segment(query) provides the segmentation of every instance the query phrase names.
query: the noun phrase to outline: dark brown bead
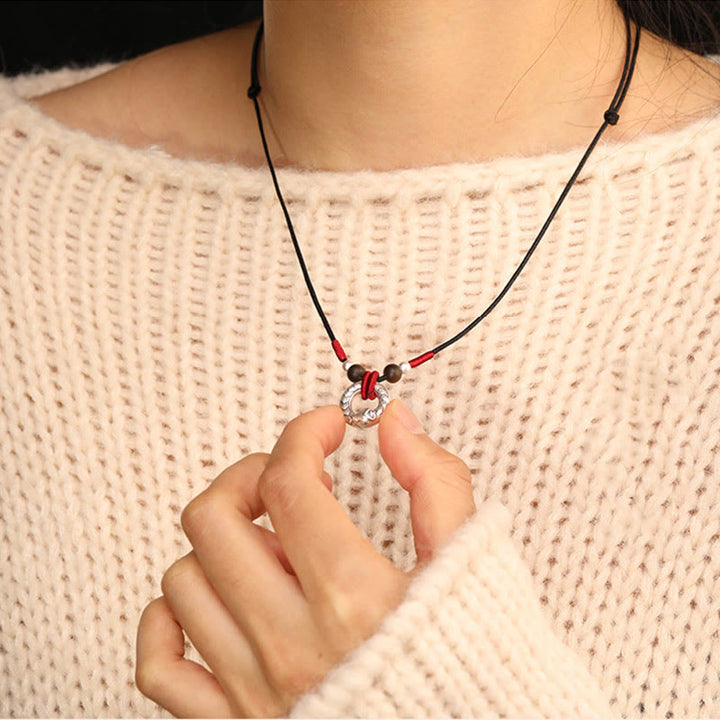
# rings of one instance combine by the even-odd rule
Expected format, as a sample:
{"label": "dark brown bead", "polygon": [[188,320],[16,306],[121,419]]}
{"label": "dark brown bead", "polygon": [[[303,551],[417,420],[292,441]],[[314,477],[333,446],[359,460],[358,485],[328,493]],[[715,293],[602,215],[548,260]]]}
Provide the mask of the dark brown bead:
{"label": "dark brown bead", "polygon": [[396,383],[401,379],[402,375],[402,370],[399,365],[393,363],[385,366],[383,373],[386,377],[388,382],[392,383]]}
{"label": "dark brown bead", "polygon": [[347,376],[352,383],[361,381],[365,373],[365,369],[362,365],[358,364],[354,364],[350,366],[347,372]]}

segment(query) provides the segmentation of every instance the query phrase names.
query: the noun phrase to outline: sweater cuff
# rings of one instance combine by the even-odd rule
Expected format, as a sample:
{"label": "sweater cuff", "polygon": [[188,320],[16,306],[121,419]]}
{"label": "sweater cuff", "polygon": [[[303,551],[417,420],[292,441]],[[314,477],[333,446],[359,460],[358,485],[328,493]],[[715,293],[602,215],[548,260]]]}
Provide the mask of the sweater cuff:
{"label": "sweater cuff", "polygon": [[536,595],[530,572],[516,549],[510,536],[511,518],[506,508],[495,500],[487,500],[425,569],[413,580],[402,603],[385,619],[377,632],[336,666],[317,687],[299,699],[290,716],[296,717],[612,717],[607,700],[579,657],[556,637]]}

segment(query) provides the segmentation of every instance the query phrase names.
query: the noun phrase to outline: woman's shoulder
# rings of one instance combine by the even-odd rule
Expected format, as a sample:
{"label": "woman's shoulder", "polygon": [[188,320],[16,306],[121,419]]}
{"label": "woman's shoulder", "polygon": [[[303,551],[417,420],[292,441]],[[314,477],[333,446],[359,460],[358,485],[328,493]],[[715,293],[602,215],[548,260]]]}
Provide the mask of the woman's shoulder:
{"label": "woman's shoulder", "polygon": [[43,114],[58,121],[67,127],[134,148],[159,147],[176,157],[243,163],[258,155],[252,152],[256,130],[246,94],[249,75],[250,48],[255,27],[255,22],[159,49],[115,66],[74,84],[39,94],[29,99]]}

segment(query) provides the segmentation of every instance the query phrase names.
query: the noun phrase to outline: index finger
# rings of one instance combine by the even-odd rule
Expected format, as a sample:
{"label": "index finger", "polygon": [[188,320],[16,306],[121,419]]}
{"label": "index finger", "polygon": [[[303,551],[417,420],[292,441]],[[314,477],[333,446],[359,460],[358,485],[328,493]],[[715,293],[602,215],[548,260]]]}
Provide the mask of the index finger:
{"label": "index finger", "polygon": [[341,409],[337,406],[325,406],[299,416],[288,424],[278,440],[258,481],[258,490],[285,553],[307,597],[316,596],[320,586],[343,577],[357,578],[358,573],[368,573],[368,557],[381,557],[353,524],[341,506],[322,482],[324,459],[337,449],[343,439],[345,423]]}

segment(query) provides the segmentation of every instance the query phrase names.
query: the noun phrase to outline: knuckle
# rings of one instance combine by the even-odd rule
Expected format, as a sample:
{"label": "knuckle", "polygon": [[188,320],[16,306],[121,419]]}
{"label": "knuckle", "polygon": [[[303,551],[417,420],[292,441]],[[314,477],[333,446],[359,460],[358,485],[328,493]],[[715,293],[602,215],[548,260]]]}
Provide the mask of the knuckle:
{"label": "knuckle", "polygon": [[374,614],[370,605],[366,604],[359,604],[352,593],[338,589],[336,585],[335,592],[329,593],[325,600],[327,611],[327,616],[333,619],[334,624],[338,627],[365,635],[365,629],[373,624]]}
{"label": "knuckle", "polygon": [[397,603],[394,599],[386,598],[380,590],[384,582],[378,582],[378,577],[368,577],[363,580],[356,577],[352,579],[338,576],[329,579],[324,588],[323,595],[320,599],[320,617],[328,637],[336,637],[345,651],[359,644],[372,634],[390,609]]}
{"label": "knuckle", "polygon": [[207,490],[202,493],[191,500],[181,513],[181,525],[183,530],[187,537],[191,539],[200,533],[205,526],[210,522],[213,515],[217,509],[217,505],[213,494]]}
{"label": "knuckle", "polygon": [[165,684],[165,678],[162,668],[156,663],[144,661],[137,664],[135,672],[135,683],[139,691],[148,698],[153,699],[161,695]]}
{"label": "knuckle", "polygon": [[287,698],[296,698],[306,692],[315,684],[318,678],[309,671],[307,659],[304,652],[300,658],[294,658],[292,654],[286,651],[271,664],[266,669],[271,686],[275,688],[280,695]]}
{"label": "knuckle", "polygon": [[166,571],[161,580],[161,589],[163,594],[166,598],[174,596],[184,588],[196,575],[196,563],[191,560],[190,556],[186,556],[173,563]]}
{"label": "knuckle", "polygon": [[293,483],[291,469],[283,461],[278,461],[261,473],[258,483],[258,493],[265,507],[272,507],[284,510],[290,510],[297,500],[298,494],[297,485]]}

